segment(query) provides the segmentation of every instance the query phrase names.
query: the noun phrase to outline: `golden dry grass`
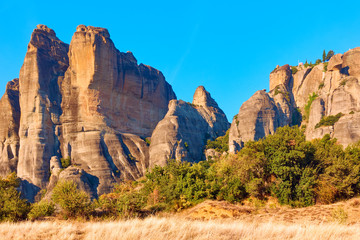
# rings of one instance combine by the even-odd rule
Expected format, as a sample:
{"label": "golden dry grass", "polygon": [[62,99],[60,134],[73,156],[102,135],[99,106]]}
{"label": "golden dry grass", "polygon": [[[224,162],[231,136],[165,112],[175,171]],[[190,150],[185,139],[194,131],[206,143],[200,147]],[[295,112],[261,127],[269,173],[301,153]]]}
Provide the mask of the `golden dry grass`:
{"label": "golden dry grass", "polygon": [[243,205],[235,205],[218,201],[206,201],[192,208],[177,214],[160,217],[151,217],[143,219],[136,219],[119,221],[83,222],[78,221],[50,220],[34,222],[6,223],[0,224],[0,240],[10,239],[33,240],[51,239],[58,240],[78,240],[137,239],[158,239],[162,240],[173,239],[177,240],[194,239],[217,239],[221,240],[230,239],[337,239],[360,239],[360,198],[355,198],[347,201],[329,205],[317,205],[305,208],[298,208],[294,209],[278,205],[273,199],[263,204],[248,202]]}
{"label": "golden dry grass", "polygon": [[36,222],[4,223],[0,224],[0,233],[1,239],[10,239],[33,240],[42,239],[67,240],[84,239],[88,240],[123,239],[127,240],[142,239],[159,239],[163,240],[168,239],[182,240],[189,239],[217,239],[221,240],[230,239],[323,239],[360,239],[359,225],[341,225],[336,223],[324,224],[296,224],[274,223],[270,222],[266,223],[249,223],[239,220],[232,220],[228,219],[203,221],[199,220],[191,220],[179,217],[152,217],[141,220],[137,219],[124,221],[104,222],[89,222],[53,221]]}

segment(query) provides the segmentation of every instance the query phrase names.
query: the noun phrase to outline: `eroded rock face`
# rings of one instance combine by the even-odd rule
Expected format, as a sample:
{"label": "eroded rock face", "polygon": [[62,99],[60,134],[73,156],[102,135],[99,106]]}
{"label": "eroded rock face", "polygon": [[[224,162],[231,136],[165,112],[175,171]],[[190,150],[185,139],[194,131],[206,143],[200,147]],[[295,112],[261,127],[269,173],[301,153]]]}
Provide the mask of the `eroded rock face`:
{"label": "eroded rock face", "polygon": [[182,161],[198,162],[205,159],[204,148],[208,139],[214,139],[224,134],[229,127],[229,124],[225,115],[203,86],[196,88],[192,104],[179,100],[180,101],[172,100],[169,104],[169,110],[164,119],[159,122],[154,131],[151,138],[150,153],[150,168],[157,165],[162,166],[166,165],[167,161],[171,159]]}
{"label": "eroded rock face", "polygon": [[274,89],[277,86],[281,84],[285,86],[287,88],[289,85],[290,80],[292,76],[292,72],[289,65],[288,64],[274,70],[270,75],[270,91]]}
{"label": "eroded rock face", "polygon": [[229,150],[232,154],[238,151],[243,147],[245,142],[252,140],[257,140],[275,132],[277,128],[284,125],[288,120],[284,122],[282,121],[284,116],[280,114],[279,110],[282,111],[281,106],[276,104],[273,98],[269,94],[262,90],[256,92],[253,96],[242,105],[238,114],[234,118],[231,125],[229,135]]}
{"label": "eroded rock face", "polygon": [[25,60],[20,72],[19,85],[20,98],[19,98],[21,113],[19,134],[20,140],[19,159],[17,169],[18,176],[41,188],[45,188],[49,179],[49,167],[51,157],[59,154],[59,143],[55,134],[55,127],[60,124],[59,118],[62,112],[60,107],[61,99],[58,82],[61,82],[63,76],[68,66],[68,45],[59,40],[55,35],[54,31],[43,25],[38,25],[32,34]]}
{"label": "eroded rock face", "polygon": [[[9,83],[6,93],[0,102],[2,112],[0,116],[0,175],[6,175],[10,172],[16,170],[19,177],[23,178],[22,190],[30,200],[34,200],[37,191],[47,187],[50,191],[60,179],[74,179],[94,197],[110,191],[115,183],[127,179],[136,179],[142,177],[149,165],[149,147],[143,138],[150,137],[156,125],[166,115],[169,101],[177,97],[160,71],[143,64],[138,65],[137,61],[131,52],[123,53],[116,49],[106,29],[82,25],[78,26],[69,46],[57,38],[55,32],[44,25],[38,25],[31,37],[24,63],[21,69],[19,81],[15,80]],[[60,173],[58,163],[62,157],[71,159],[72,167]]]}
{"label": "eroded rock face", "polygon": [[4,177],[11,173],[16,171],[18,160],[19,142],[20,140],[18,134],[20,118],[19,93],[19,79],[14,79],[7,84],[4,96],[0,99],[0,177]]}

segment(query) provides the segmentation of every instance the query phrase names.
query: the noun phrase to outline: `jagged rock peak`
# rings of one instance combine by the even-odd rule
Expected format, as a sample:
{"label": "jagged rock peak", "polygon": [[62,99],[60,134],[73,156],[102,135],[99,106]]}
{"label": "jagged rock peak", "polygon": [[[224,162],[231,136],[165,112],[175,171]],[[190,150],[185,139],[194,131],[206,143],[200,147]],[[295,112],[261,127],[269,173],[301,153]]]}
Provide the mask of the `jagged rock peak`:
{"label": "jagged rock peak", "polygon": [[282,84],[287,88],[289,87],[289,83],[292,76],[292,72],[289,65],[287,63],[286,65],[279,67],[276,68],[270,75],[270,91],[274,89],[277,86],[281,84]]}
{"label": "jagged rock peak", "polygon": [[17,91],[19,90],[19,80],[20,79],[16,78],[12,80],[7,83],[6,87],[6,91],[10,90]]}
{"label": "jagged rock peak", "polygon": [[40,24],[38,25],[37,25],[35,30],[33,31],[36,32],[45,32],[49,34],[51,36],[55,36],[56,38],[56,34],[54,30],[50,28],[45,25],[41,24]]}
{"label": "jagged rock peak", "polygon": [[77,34],[79,32],[88,33],[92,33],[101,35],[107,38],[110,38],[110,35],[107,29],[106,28],[96,27],[90,26],[80,25],[78,26],[77,26],[76,30]]}
{"label": "jagged rock peak", "polygon": [[203,87],[205,86],[199,86],[196,90],[193,96],[193,102],[191,102],[195,105],[204,106],[209,106],[218,108],[218,106],[216,102],[211,96],[209,92]]}

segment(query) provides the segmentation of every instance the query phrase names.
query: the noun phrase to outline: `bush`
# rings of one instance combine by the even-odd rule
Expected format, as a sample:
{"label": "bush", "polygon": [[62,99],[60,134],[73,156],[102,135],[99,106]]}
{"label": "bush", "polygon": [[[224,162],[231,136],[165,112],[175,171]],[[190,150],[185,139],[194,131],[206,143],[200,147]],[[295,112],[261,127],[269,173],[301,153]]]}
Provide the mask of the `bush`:
{"label": "bush", "polygon": [[36,220],[42,218],[46,216],[50,216],[54,213],[55,207],[53,202],[43,200],[39,202],[32,205],[31,208],[31,209],[28,215],[28,219],[32,220]]}
{"label": "bush", "polygon": [[61,158],[61,165],[63,169],[64,167],[64,169],[70,166],[71,164],[71,158],[69,157],[65,158]]}
{"label": "bush", "polygon": [[304,108],[305,113],[304,115],[304,119],[308,121],[310,113],[310,110],[312,103],[318,96],[316,93],[312,93],[311,95],[310,93],[307,103]]}
{"label": "bush", "polygon": [[323,117],[320,121],[320,122],[315,125],[315,128],[318,128],[322,126],[334,126],[334,125],[343,115],[342,113],[338,113],[338,114],[334,116],[335,115],[331,115]]}
{"label": "bush", "polygon": [[229,128],[226,132],[226,134],[217,138],[213,141],[209,140],[208,139],[207,144],[205,147],[205,149],[214,149],[218,152],[227,152],[229,148],[228,141],[229,143]]}
{"label": "bush", "polygon": [[298,70],[296,66],[292,66],[291,68],[293,76],[294,75],[298,72]]}
{"label": "bush", "polygon": [[16,177],[16,173],[12,173],[4,179],[0,177],[0,221],[16,221],[25,219],[30,209],[29,204],[26,200],[20,198],[20,194],[17,189],[20,185],[20,179]]}
{"label": "bush", "polygon": [[86,192],[82,191],[77,188],[77,184],[72,181],[62,181],[57,184],[53,190],[52,200],[62,208],[62,214],[66,217],[77,217],[86,216],[90,215],[93,209],[92,203],[89,196]]}

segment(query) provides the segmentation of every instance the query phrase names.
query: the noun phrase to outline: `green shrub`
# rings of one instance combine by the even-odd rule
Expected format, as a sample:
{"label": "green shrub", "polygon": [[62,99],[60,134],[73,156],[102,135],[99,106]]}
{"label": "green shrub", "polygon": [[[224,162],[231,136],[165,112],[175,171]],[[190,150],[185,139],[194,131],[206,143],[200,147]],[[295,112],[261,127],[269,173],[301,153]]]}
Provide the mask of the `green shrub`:
{"label": "green shrub", "polygon": [[343,115],[342,113],[338,113],[338,114],[334,116],[335,115],[324,116],[320,121],[320,122],[315,125],[315,128],[318,128],[322,126],[334,126],[334,125]]}
{"label": "green shrub", "polygon": [[310,110],[312,103],[318,96],[316,93],[312,93],[311,95],[310,93],[307,103],[304,108],[305,113],[304,115],[304,119],[308,121],[310,113]]}
{"label": "green shrub", "polygon": [[63,169],[64,167],[64,169],[70,166],[71,164],[71,158],[69,157],[65,158],[61,158],[61,165]]}
{"label": "green shrub", "polygon": [[135,189],[134,185],[130,182],[126,182],[115,186],[113,193],[105,194],[100,196],[98,202],[100,207],[104,210],[107,217],[119,218],[127,218],[140,217],[144,214],[142,210],[146,204],[147,196],[143,195]]}
{"label": "green shrub", "polygon": [[16,190],[20,185],[20,179],[13,173],[4,178],[0,178],[0,221],[16,221],[25,219],[30,209],[29,204],[26,200],[20,198],[20,193]]}
{"label": "green shrub", "polygon": [[327,71],[328,63],[329,62],[325,62],[323,68],[323,72],[326,72]]}
{"label": "green shrub", "polygon": [[36,220],[42,218],[46,216],[50,216],[54,213],[55,207],[53,202],[43,200],[39,202],[32,205],[31,208],[30,212],[28,214],[28,219],[32,220]]}
{"label": "green shrub", "polygon": [[354,114],[355,112],[354,111],[350,111],[349,114]]}
{"label": "green shrub", "polygon": [[319,90],[323,88],[325,86],[324,82],[323,82],[319,84],[318,88]]}
{"label": "green shrub", "polygon": [[340,82],[340,86],[345,86],[347,81],[348,80],[343,80]]}
{"label": "green shrub", "polygon": [[213,141],[209,140],[207,142],[207,146],[206,144],[205,149],[214,149],[218,152],[227,152],[229,148],[228,144],[229,140],[229,129],[228,129],[225,135],[217,138]]}
{"label": "green shrub", "polygon": [[292,66],[291,68],[293,76],[294,75],[298,72],[298,70],[296,66]]}
{"label": "green shrub", "polygon": [[53,190],[52,200],[61,207],[63,216],[66,217],[77,217],[86,216],[90,215],[93,209],[92,203],[89,196],[86,192],[78,190],[76,182],[71,181],[62,181],[57,184]]}

